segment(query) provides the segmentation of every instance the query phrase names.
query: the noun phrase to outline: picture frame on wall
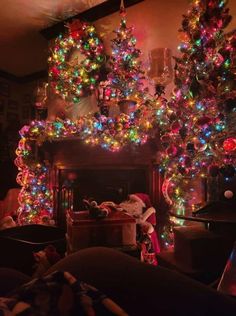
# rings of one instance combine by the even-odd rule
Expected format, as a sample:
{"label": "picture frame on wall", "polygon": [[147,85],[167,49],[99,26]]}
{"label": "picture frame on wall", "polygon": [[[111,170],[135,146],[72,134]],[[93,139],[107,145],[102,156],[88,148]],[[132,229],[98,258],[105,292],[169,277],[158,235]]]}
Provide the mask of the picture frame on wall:
{"label": "picture frame on wall", "polygon": [[9,100],[8,103],[8,111],[15,112],[17,112],[18,108],[18,102],[14,100]]}
{"label": "picture frame on wall", "polygon": [[0,99],[0,115],[4,115],[5,109],[5,100],[4,99]]}
{"label": "picture frame on wall", "polygon": [[7,97],[11,96],[10,95],[10,88],[8,83],[3,81],[0,81],[0,96]]}

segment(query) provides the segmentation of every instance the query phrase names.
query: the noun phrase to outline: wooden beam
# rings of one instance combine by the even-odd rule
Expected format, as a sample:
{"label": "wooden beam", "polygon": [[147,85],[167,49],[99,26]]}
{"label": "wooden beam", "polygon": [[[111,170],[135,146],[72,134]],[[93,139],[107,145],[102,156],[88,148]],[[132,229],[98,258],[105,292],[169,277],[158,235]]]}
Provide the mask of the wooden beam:
{"label": "wooden beam", "polygon": [[[120,0],[109,0],[100,4],[89,9],[63,21],[56,24],[48,28],[41,30],[40,33],[48,40],[52,39],[65,31],[65,23],[72,21],[74,19],[79,19],[84,21],[93,22],[104,17],[116,12],[120,10]],[[43,70],[28,75],[22,76],[17,76],[0,69],[0,78],[3,78],[13,82],[20,83],[25,83],[40,79],[47,77],[47,70]],[[146,0],[124,0],[125,8],[129,7],[139,3]]]}
{"label": "wooden beam", "polygon": [[[119,10],[120,8],[120,0],[109,0],[102,3],[87,10],[67,19],[56,24],[52,26],[42,30],[39,32],[48,40],[50,40],[56,37],[61,33],[65,32],[65,23],[72,21],[74,19],[79,19],[83,21],[93,22],[104,17],[109,15]],[[145,1],[143,0],[125,0],[124,3],[126,8],[136,4]]]}
{"label": "wooden beam", "polygon": [[0,69],[0,78],[1,78],[20,84],[22,84],[30,82],[44,78],[47,79],[48,74],[47,70],[44,70],[32,73],[27,75],[21,76],[17,76]]}

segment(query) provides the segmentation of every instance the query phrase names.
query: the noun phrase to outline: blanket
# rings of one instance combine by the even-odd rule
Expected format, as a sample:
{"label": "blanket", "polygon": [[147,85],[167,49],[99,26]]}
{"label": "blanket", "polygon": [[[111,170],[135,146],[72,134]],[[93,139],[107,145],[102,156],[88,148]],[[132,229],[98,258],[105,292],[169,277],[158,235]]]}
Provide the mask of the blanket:
{"label": "blanket", "polygon": [[57,271],[49,275],[39,278],[34,279],[30,282],[22,286],[9,296],[0,298],[0,316],[7,316],[71,316],[75,315],[94,316],[98,315],[107,316],[111,315],[128,316],[126,312],[112,300],[92,286],[87,284],[81,280],[77,280],[68,272]]}

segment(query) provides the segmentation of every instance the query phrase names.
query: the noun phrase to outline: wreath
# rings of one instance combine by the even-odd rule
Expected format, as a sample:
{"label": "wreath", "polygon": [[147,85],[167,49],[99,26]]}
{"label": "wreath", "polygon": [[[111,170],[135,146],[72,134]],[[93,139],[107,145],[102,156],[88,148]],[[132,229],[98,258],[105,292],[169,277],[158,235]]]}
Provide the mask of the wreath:
{"label": "wreath", "polygon": [[[97,85],[99,78],[99,71],[105,60],[104,47],[102,41],[98,36],[95,27],[85,22],[81,22],[77,20],[68,25],[68,32],[64,35],[61,34],[56,38],[54,46],[51,51],[51,54],[48,60],[49,64],[49,77],[51,86],[56,93],[61,95],[65,99],[70,99],[75,103],[79,102],[81,97],[89,94]],[[75,52],[80,53],[80,55],[73,58]]]}

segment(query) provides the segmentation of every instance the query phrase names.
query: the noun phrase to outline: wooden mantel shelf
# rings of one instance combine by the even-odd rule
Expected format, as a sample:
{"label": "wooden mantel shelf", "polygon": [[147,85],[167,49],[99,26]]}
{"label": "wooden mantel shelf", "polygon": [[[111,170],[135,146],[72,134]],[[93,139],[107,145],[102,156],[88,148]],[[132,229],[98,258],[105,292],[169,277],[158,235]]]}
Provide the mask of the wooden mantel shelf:
{"label": "wooden mantel shelf", "polygon": [[117,166],[119,165],[123,167],[127,165],[135,167],[143,165],[152,167],[155,162],[156,149],[151,142],[139,146],[131,145],[126,146],[118,152],[114,152],[104,149],[99,146],[94,146],[84,143],[76,137],[58,138],[52,141],[44,143],[40,148],[41,153],[45,155],[45,159],[47,159],[55,166],[59,167],[60,169],[69,168],[79,168],[87,166],[99,166],[110,165]]}
{"label": "wooden mantel shelf", "polygon": [[[105,173],[109,170],[115,170],[123,174],[127,169],[127,178],[132,174],[131,170],[137,170],[137,174],[143,173],[143,183],[145,183],[146,193],[149,194],[154,204],[160,204],[161,198],[161,179],[155,159],[157,150],[154,139],[143,145],[137,146],[126,145],[124,148],[117,152],[112,152],[102,148],[99,146],[93,146],[85,144],[74,136],[73,138],[62,138],[51,141],[45,142],[40,146],[38,148],[38,154],[41,155],[41,159],[49,161],[51,168],[54,174],[52,177],[57,180],[59,175],[64,169],[65,173],[69,170],[79,172],[79,170],[101,170]],[[110,179],[111,183],[115,182],[111,179]],[[54,183],[59,183],[55,179]],[[94,175],[99,172],[94,172]]]}

